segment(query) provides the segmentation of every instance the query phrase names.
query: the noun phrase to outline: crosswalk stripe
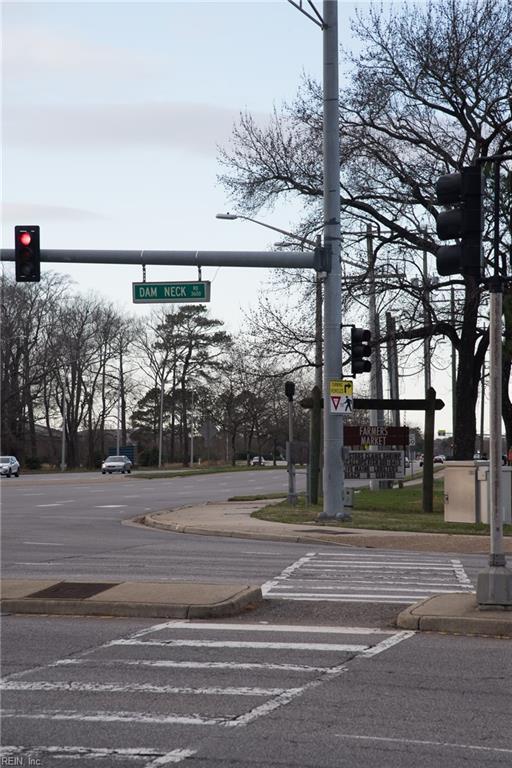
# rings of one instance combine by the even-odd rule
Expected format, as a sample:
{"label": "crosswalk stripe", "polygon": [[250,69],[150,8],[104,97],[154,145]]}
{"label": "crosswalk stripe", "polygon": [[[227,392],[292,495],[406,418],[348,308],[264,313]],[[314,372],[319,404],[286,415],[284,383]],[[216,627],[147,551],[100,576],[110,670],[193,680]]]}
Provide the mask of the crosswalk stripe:
{"label": "crosswalk stripe", "polygon": [[272,696],[279,695],[290,690],[294,692],[295,688],[225,687],[179,687],[175,686],[129,683],[122,684],[108,683],[52,682],[46,681],[0,681],[0,690],[9,691],[59,691],[66,692],[99,693],[109,692],[114,693],[133,693],[199,695],[248,696]]}
{"label": "crosswalk stripe", "polygon": [[0,758],[5,765],[22,765],[14,761],[27,757],[29,765],[41,765],[42,757],[51,756],[59,758],[66,757],[70,759],[102,759],[115,760],[119,758],[123,760],[137,760],[151,758],[151,762],[145,764],[144,768],[155,768],[172,764],[176,764],[194,755],[197,750],[185,749],[175,749],[166,753],[156,749],[144,748],[99,748],[75,746],[39,746],[25,747],[17,745],[0,747]]}
{"label": "crosswalk stripe", "polygon": [[321,652],[347,652],[358,653],[366,649],[366,645],[323,643],[293,643],[244,641],[179,640],[175,639],[161,640],[154,640],[120,639],[111,641],[110,646],[136,646],[206,648],[236,649],[279,650],[299,650]]}

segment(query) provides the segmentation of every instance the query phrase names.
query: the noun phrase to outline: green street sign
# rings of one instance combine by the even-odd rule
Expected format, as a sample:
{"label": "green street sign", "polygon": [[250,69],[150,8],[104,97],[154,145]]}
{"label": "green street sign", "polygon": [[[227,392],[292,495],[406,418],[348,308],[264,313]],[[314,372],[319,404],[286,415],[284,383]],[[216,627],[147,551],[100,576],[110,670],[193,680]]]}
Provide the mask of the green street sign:
{"label": "green street sign", "polygon": [[133,303],[179,303],[210,302],[210,281],[204,282],[179,282],[169,283],[165,282],[149,283],[133,283]]}

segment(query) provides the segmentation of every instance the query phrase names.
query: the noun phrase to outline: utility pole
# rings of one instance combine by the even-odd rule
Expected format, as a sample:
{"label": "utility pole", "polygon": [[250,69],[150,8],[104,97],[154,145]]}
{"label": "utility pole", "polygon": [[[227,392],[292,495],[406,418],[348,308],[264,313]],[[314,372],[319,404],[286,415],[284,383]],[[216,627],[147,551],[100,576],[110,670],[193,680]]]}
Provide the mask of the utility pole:
{"label": "utility pole", "polygon": [[[456,393],[456,384],[457,372],[456,368],[457,362],[455,345],[451,344],[451,374],[452,396],[452,436],[455,435],[456,417],[457,402]],[[450,299],[451,315],[451,324],[454,329],[455,327],[455,293],[454,286],[451,286],[451,295]]]}
{"label": "utility pole", "polygon": [[[369,327],[372,341],[370,383],[370,398],[382,400],[383,396],[382,375],[382,364],[379,341],[380,337],[380,326],[379,317],[376,306],[376,294],[373,243],[373,232],[371,224],[367,224],[366,229],[368,269],[369,291]],[[384,427],[384,413],[383,408],[370,409],[370,426]],[[370,480],[370,490],[377,490],[382,487],[387,487],[387,481]],[[370,446],[370,451],[378,451],[378,446]]]}
{"label": "utility pole", "polygon": [[[390,312],[386,312],[386,319],[387,353],[390,400],[399,400],[399,385],[398,362],[396,335],[396,327],[395,320]],[[396,428],[400,426],[400,410],[393,410],[393,424]]]}

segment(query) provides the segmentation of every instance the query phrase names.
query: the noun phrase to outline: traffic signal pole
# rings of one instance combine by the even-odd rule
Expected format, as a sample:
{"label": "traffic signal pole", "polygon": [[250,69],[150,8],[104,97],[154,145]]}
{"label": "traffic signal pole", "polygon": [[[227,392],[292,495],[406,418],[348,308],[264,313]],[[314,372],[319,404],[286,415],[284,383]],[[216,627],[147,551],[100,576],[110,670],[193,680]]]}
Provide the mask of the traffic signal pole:
{"label": "traffic signal pole", "polygon": [[[324,402],[329,402],[329,382],[342,377],[341,300],[341,238],[340,215],[340,150],[339,125],[338,41],[338,0],[323,0],[323,173],[324,247],[330,256],[331,269],[325,281],[324,296],[324,375],[323,383]],[[324,408],[324,429],[323,508],[319,519],[344,519],[349,516],[344,510],[343,423],[343,417],[330,413],[330,408]]]}
{"label": "traffic signal pole", "polygon": [[504,550],[502,500],[501,486],[502,482],[502,340],[503,284],[505,269],[501,270],[499,246],[500,159],[495,156],[494,161],[494,275],[489,281],[490,301],[489,334],[489,381],[490,403],[489,422],[490,442],[489,483],[490,489],[489,502],[490,545],[489,568],[477,575],[477,601],[481,609],[491,609],[495,608],[512,609],[512,572],[506,566],[506,559]]}

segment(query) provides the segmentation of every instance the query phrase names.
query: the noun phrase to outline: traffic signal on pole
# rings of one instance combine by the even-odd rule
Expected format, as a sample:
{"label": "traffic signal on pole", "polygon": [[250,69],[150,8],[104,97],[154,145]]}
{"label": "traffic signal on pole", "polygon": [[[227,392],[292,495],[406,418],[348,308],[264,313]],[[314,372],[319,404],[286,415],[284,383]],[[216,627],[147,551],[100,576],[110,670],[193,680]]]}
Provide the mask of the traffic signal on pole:
{"label": "traffic signal on pole", "polygon": [[40,282],[40,233],[39,226],[21,226],[17,225],[15,228],[15,270],[16,282]]}
{"label": "traffic signal on pole", "polygon": [[480,167],[472,166],[462,168],[461,172],[444,175],[437,180],[436,191],[438,203],[445,206],[457,206],[439,213],[437,219],[437,233],[441,240],[458,239],[460,243],[450,246],[440,246],[436,253],[438,273],[443,276],[460,274],[482,280],[484,270],[482,244],[483,218],[483,180]]}
{"label": "traffic signal on pole", "polygon": [[295,393],[295,386],[294,382],[289,381],[285,381],[285,394],[287,398],[290,402],[292,401]]}
{"label": "traffic signal on pole", "polygon": [[355,376],[360,373],[370,372],[371,368],[371,363],[369,359],[371,352],[370,342],[371,340],[371,334],[369,330],[353,327],[351,329],[351,365],[352,375]]}

